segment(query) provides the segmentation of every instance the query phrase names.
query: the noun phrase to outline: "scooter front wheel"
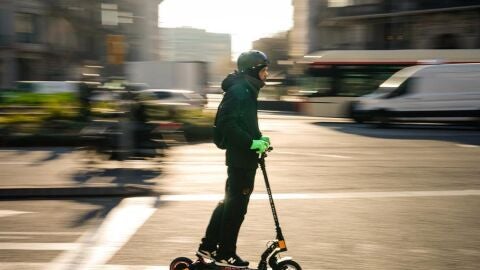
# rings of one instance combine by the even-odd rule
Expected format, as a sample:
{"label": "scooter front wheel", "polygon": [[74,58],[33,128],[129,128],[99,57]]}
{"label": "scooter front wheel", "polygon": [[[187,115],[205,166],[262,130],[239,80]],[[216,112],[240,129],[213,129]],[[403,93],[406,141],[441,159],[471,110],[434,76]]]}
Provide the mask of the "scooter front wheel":
{"label": "scooter front wheel", "polygon": [[279,262],[274,268],[273,266],[273,270],[301,270],[301,269],[300,265],[296,262],[292,260],[286,260]]}
{"label": "scooter front wheel", "polygon": [[185,257],[178,257],[171,262],[169,270],[189,270],[189,266],[194,262],[190,259]]}

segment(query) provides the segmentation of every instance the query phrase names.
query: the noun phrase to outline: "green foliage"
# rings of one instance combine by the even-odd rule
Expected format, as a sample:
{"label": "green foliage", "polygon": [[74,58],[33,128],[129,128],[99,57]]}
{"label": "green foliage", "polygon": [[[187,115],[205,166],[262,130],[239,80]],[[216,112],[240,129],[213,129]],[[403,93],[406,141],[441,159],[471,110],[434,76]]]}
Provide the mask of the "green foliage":
{"label": "green foliage", "polygon": [[0,104],[4,105],[31,106],[47,106],[53,104],[63,104],[63,106],[74,105],[78,104],[77,97],[75,93],[56,93],[52,94],[36,93],[32,93],[16,91],[2,91],[1,93]]}
{"label": "green foliage", "polygon": [[17,123],[34,123],[54,119],[69,119],[77,116],[79,102],[75,93],[56,93],[52,94],[38,93],[34,93],[22,91],[15,91],[12,90],[0,92],[0,109],[4,112],[1,116],[0,122],[12,124]]}
{"label": "green foliage", "polygon": [[207,111],[199,109],[191,109],[187,110],[182,110],[178,112],[174,120],[176,120],[180,122],[197,126],[212,126],[214,121],[215,116],[215,112],[211,111]]}
{"label": "green foliage", "polygon": [[46,116],[41,114],[37,115],[30,115],[14,114],[16,115],[0,116],[0,124],[17,124],[34,123],[38,123],[43,121],[46,120]]}
{"label": "green foliage", "polygon": [[210,126],[213,124],[215,113],[210,111],[206,111],[200,108],[197,108],[182,106],[154,105],[156,106],[147,106],[147,114],[149,120],[167,120],[174,121],[182,123],[203,126]]}

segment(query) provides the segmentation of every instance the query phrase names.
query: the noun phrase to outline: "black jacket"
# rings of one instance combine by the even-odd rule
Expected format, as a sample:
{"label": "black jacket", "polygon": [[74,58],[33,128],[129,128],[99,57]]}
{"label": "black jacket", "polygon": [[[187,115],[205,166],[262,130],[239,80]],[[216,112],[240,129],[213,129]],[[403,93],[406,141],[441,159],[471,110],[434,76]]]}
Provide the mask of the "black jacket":
{"label": "black jacket", "polygon": [[217,125],[222,127],[222,131],[225,137],[226,149],[226,166],[245,168],[257,168],[258,156],[255,151],[250,149],[253,140],[260,139],[262,135],[259,129],[257,113],[257,99],[260,88],[264,86],[263,82],[246,74],[232,73],[227,76],[222,83],[222,88],[225,92],[224,96],[220,104]]}

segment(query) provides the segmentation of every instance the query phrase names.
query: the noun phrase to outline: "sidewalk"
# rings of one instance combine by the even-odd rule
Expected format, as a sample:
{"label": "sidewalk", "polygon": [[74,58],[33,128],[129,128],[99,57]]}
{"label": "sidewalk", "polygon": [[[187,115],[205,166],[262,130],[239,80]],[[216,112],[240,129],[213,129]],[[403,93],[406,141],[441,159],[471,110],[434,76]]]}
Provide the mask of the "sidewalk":
{"label": "sidewalk", "polygon": [[158,183],[161,173],[159,166],[151,161],[104,161],[100,162],[87,153],[74,148],[51,147],[53,148],[6,148],[0,149],[0,200],[31,199],[65,198],[76,197],[132,196],[149,195],[156,193],[154,188]]}
{"label": "sidewalk", "polygon": [[298,113],[293,112],[275,111],[262,110],[260,111],[259,111],[258,115],[260,119],[271,119],[294,120],[305,120],[319,122],[325,122],[352,123],[353,121],[354,120],[348,118],[332,117],[310,116],[305,115]]}

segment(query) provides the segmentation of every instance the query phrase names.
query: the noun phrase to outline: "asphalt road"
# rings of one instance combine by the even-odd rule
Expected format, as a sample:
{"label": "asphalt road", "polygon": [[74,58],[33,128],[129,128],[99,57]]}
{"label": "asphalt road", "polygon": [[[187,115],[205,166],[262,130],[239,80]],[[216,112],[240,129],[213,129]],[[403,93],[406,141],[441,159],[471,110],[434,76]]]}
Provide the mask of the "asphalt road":
{"label": "asphalt road", "polygon": [[[328,119],[263,114],[260,125],[265,135],[269,135],[275,148],[267,159],[267,166],[280,220],[291,256],[306,269],[478,269],[480,259],[480,131],[464,127],[450,127],[430,125],[400,126],[384,129]],[[223,153],[210,143],[174,147],[154,175],[140,178],[164,194],[158,197],[136,198],[104,198],[76,200],[0,201],[0,269],[164,269],[176,256],[192,256],[203,234],[212,210],[222,194],[226,174]],[[259,170],[254,194],[240,236],[237,252],[255,265],[268,240],[274,238],[275,232],[261,174]],[[18,156],[9,149],[0,152],[1,177],[24,179],[23,174],[34,177],[29,159],[38,160],[39,151],[22,153],[23,164],[12,165]],[[86,172],[76,162],[78,153],[67,151],[61,157],[41,162],[40,167],[52,175],[75,180],[79,171]],[[87,181],[118,181],[118,177],[111,179],[104,175],[94,174]],[[111,169],[119,164],[100,164]],[[151,164],[136,165],[148,168]]]}

